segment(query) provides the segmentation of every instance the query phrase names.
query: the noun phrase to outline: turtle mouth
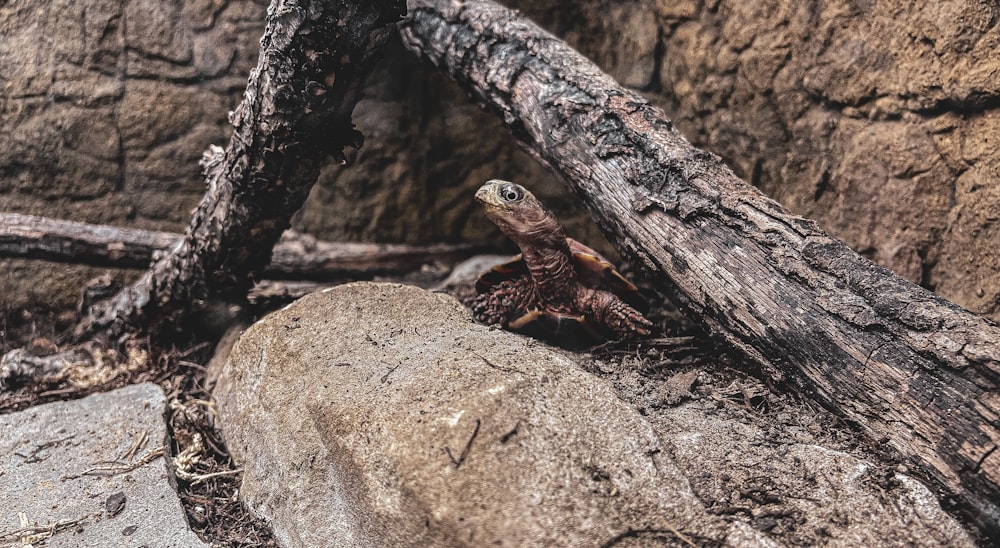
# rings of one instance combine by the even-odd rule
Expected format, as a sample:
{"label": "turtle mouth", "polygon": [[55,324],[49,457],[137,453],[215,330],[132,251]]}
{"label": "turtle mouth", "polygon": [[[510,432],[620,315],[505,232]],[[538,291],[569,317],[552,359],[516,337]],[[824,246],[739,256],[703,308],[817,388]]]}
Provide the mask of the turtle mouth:
{"label": "turtle mouth", "polygon": [[495,193],[491,187],[487,184],[485,184],[476,191],[475,200],[485,207],[490,206],[497,206],[497,198]]}
{"label": "turtle mouth", "polygon": [[490,180],[483,185],[475,194],[475,199],[481,205],[486,216],[504,232],[509,235],[519,229],[518,216],[511,204],[503,200],[500,193],[501,185],[510,184],[504,181]]}

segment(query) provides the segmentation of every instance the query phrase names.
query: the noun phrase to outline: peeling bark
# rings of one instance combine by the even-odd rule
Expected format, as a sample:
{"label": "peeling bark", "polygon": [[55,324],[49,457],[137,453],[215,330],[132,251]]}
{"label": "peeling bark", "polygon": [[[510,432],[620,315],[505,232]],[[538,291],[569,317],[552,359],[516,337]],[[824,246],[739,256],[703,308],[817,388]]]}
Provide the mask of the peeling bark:
{"label": "peeling bark", "polygon": [[211,297],[240,303],[269,261],[272,248],[308,194],[325,159],[331,155],[342,161],[344,146],[360,146],[362,138],[351,123],[351,114],[359,96],[364,77],[404,9],[402,2],[386,0],[363,2],[304,0],[275,0],[270,5],[257,68],[251,72],[243,101],[230,116],[235,131],[225,151],[214,146],[204,161],[208,191],[194,214],[182,244],[152,266],[142,278],[107,301],[95,305],[77,328],[77,338],[100,336],[118,338],[137,327],[152,328],[169,316],[174,322],[198,309],[197,304]]}
{"label": "peeling bark", "polygon": [[[157,253],[169,252],[183,241],[182,234],[92,224],[19,214],[0,213],[0,257],[19,257],[116,268],[147,268]],[[260,274],[266,279],[301,279],[324,280],[350,276],[370,276],[374,274],[404,272],[432,262],[453,262],[471,255],[477,248],[467,244],[445,244],[417,245],[353,242],[331,242],[318,240],[308,235],[286,230],[274,248],[270,262]]]}
{"label": "peeling bark", "polygon": [[583,201],[615,247],[663,288],[669,288],[688,311],[777,381],[789,381],[862,428],[874,440],[885,440],[933,480],[945,495],[955,495],[965,511],[988,534],[1000,534],[1000,391],[1000,328],[865,259],[806,219],[798,218],[739,179],[717,156],[691,147],[662,111],[623,87],[561,41],[511,10],[483,0],[410,0],[410,15],[401,28],[406,47],[452,76],[481,102],[499,114],[526,149],[562,176],[576,196]]}

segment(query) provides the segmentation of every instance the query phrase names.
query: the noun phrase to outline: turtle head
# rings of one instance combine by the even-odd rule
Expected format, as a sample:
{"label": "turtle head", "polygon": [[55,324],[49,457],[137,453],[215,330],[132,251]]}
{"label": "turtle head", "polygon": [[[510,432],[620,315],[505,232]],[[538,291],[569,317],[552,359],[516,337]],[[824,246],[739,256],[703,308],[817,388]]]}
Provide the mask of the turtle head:
{"label": "turtle head", "polygon": [[526,245],[542,245],[552,242],[561,242],[565,240],[565,236],[555,216],[545,208],[533,194],[520,185],[510,182],[495,179],[486,182],[475,194],[475,198],[482,206],[487,217],[494,223],[523,250]]}

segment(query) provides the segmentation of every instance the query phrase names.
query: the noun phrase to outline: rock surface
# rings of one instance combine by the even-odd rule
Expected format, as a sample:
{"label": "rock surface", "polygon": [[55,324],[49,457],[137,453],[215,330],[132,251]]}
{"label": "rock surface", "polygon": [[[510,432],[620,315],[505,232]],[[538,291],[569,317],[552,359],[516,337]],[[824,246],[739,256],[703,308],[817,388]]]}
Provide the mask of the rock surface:
{"label": "rock surface", "polygon": [[[221,426],[232,454],[246,469],[240,496],[269,523],[285,546],[343,545],[368,546],[485,545],[644,545],[677,542],[678,536],[736,546],[769,546],[784,542],[829,542],[835,546],[882,539],[901,544],[972,546],[966,532],[942,510],[927,489],[906,477],[901,491],[869,483],[861,472],[871,465],[846,454],[814,446],[802,431],[783,438],[780,432],[759,433],[747,417],[703,419],[708,407],[645,405],[653,381],[637,379],[634,370],[609,379],[582,370],[577,357],[523,337],[473,324],[467,310],[450,297],[396,284],[356,283],[310,295],[250,327],[237,344],[220,374],[215,391]],[[729,493],[719,481],[731,467],[733,475],[787,473],[808,469],[814,479],[793,484],[795,503],[784,513],[708,511],[706,505]],[[681,402],[695,379],[688,372],[683,380],[664,381],[653,401]]]}
{"label": "rock surface", "polygon": [[[141,228],[182,230],[205,189],[198,160],[210,144],[222,144],[228,137],[227,113],[237,106],[258,53],[265,6],[253,0],[162,2],[155,0],[89,0],[85,2],[58,0],[51,2],[5,2],[0,14],[0,72],[4,78],[0,94],[0,199],[6,211]],[[38,261],[0,260],[0,308],[43,303],[49,306],[75,306],[84,281],[98,274],[94,269],[64,266],[38,277]]]}
{"label": "rock surface", "polygon": [[[1000,257],[992,247],[1000,238],[1000,156],[993,151],[1000,126],[1000,62],[993,53],[1000,43],[1000,10],[996,3],[957,0],[923,3],[829,1],[820,5],[784,0],[756,2],[512,0],[504,3],[519,9],[587,55],[618,80],[636,88],[664,109],[691,142],[725,158],[739,174],[798,214],[810,218],[866,256],[976,312],[1000,320]],[[0,199],[10,211],[181,232],[204,187],[197,161],[208,145],[227,139],[226,115],[239,101],[263,26],[264,2],[198,0],[182,3],[113,0],[30,2],[19,0],[0,10],[0,74],[5,75],[0,107]],[[598,229],[544,168],[520,151],[499,119],[471,104],[453,82],[420,66],[397,44],[390,44],[387,58],[367,86],[354,118],[367,143],[346,164],[326,168],[294,225],[321,238],[404,242],[461,241],[504,243],[504,239],[478,211],[470,196],[483,181],[496,177],[523,183],[558,214],[570,235],[607,254]],[[20,306],[39,302],[72,307],[90,270],[59,268],[39,281],[36,262],[10,260],[0,264],[0,306]]]}
{"label": "rock surface", "polygon": [[[164,393],[157,385],[146,383],[91,396],[75,401],[49,403],[0,417],[0,500],[0,544],[43,541],[45,536],[31,540],[27,531],[22,534],[10,534],[31,525],[46,526],[62,524],[43,545],[52,547],[107,546],[144,546],[188,548],[206,545],[189,529],[179,499],[170,484],[162,450],[166,438]],[[132,471],[122,469],[138,464]]]}
{"label": "rock surface", "polygon": [[[723,156],[741,176],[796,213],[812,219],[867,257],[975,312],[1000,318],[1000,256],[993,251],[1000,229],[995,212],[1000,208],[1000,163],[994,136],[1000,133],[1000,111],[998,107],[1000,62],[989,54],[1000,46],[1000,4],[947,0],[933,3],[857,2],[838,0],[816,4],[782,0],[758,2],[678,3],[689,8],[686,13],[662,16],[664,54],[653,90],[678,127],[694,143]],[[585,52],[600,56],[599,51],[581,42]]]}

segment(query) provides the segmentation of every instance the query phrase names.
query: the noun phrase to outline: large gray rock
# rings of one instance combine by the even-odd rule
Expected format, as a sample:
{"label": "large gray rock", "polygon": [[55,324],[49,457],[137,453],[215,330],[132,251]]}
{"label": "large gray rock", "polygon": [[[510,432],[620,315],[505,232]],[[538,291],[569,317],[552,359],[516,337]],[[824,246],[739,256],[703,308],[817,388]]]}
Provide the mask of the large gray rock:
{"label": "large gray rock", "polygon": [[[77,401],[49,403],[0,417],[0,524],[0,545],[15,542],[21,547],[22,535],[9,533],[25,529],[21,514],[28,525],[45,526],[63,524],[44,544],[50,547],[111,546],[147,546],[161,548],[206,546],[188,527],[180,502],[170,485],[163,455],[157,456],[129,471],[120,468],[139,463],[165,443],[165,396],[157,385],[146,383],[90,396]],[[135,443],[145,440],[130,460],[126,455]]]}
{"label": "large gray rock", "polygon": [[452,298],[401,285],[357,283],[313,294],[255,324],[241,337],[220,375],[215,394],[229,448],[246,469],[241,494],[249,505],[272,524],[279,539],[287,546],[567,545],[596,546],[615,541],[649,544],[676,542],[675,529],[690,538],[740,546],[784,543],[853,546],[862,544],[972,546],[969,537],[920,483],[847,454],[820,446],[809,428],[795,426],[805,415],[767,423],[760,414],[730,412],[722,397],[691,398],[697,370],[661,382],[640,375],[633,369],[598,377],[581,369],[580,358],[523,337],[473,324],[467,311]]}
{"label": "large gray rock", "polygon": [[357,283],[310,295],[251,327],[237,343],[214,391],[227,444],[245,470],[241,497],[272,524],[276,535],[286,546],[599,545],[617,538],[674,538],[671,530],[748,545],[767,545],[769,541],[741,523],[730,524],[705,512],[646,420],[616,396],[609,384],[579,369],[569,356],[523,337],[473,324],[467,312],[453,298],[402,285]]}

